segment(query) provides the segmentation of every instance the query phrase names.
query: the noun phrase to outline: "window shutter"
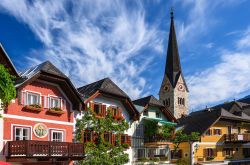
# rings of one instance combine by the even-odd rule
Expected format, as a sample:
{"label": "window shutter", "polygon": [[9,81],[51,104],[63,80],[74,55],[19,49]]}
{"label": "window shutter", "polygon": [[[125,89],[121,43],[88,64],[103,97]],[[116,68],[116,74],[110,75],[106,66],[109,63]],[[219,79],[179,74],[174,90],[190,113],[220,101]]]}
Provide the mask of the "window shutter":
{"label": "window shutter", "polygon": [[121,118],[122,114],[122,111],[119,107],[118,112],[118,116],[120,116]]}
{"label": "window shutter", "polygon": [[217,156],[217,152],[216,149],[212,149],[212,156],[216,157]]}
{"label": "window shutter", "polygon": [[115,145],[116,139],[116,135],[114,134],[112,134],[112,143],[110,144]]}
{"label": "window shutter", "polygon": [[208,149],[203,149],[203,153],[205,158],[208,157]]}
{"label": "window shutter", "polygon": [[93,112],[94,110],[94,103],[92,102],[90,102],[90,108]]}
{"label": "window shutter", "polygon": [[27,93],[23,91],[21,93],[21,104],[23,105],[27,105],[27,103],[26,99]]}
{"label": "window shutter", "polygon": [[66,110],[67,109],[66,106],[66,100],[64,99],[62,99],[62,106],[61,104],[62,110]]}
{"label": "window shutter", "polygon": [[216,135],[216,129],[214,129],[213,132],[214,135]]}
{"label": "window shutter", "polygon": [[102,105],[102,116],[106,116],[106,105]]}

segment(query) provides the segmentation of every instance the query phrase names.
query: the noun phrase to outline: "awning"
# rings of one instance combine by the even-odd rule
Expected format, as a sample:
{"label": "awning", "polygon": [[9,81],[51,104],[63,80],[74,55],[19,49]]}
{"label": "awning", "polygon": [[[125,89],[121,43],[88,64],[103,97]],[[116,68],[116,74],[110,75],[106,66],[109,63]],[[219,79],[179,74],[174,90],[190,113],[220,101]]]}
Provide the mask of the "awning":
{"label": "awning", "polygon": [[143,117],[143,119],[147,120],[156,121],[162,124],[173,126],[176,126],[177,124],[177,123],[166,121],[168,120],[165,120],[157,118]]}

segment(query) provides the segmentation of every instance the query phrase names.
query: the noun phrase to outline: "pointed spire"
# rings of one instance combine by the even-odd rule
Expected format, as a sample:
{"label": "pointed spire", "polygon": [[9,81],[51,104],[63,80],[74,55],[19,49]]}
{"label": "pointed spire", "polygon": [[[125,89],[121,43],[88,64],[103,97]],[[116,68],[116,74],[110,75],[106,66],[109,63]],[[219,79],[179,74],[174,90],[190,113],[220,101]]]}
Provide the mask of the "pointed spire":
{"label": "pointed spire", "polygon": [[178,47],[175,30],[174,23],[174,17],[173,8],[171,8],[170,15],[171,21],[170,26],[169,39],[168,43],[167,56],[165,70],[165,74],[169,79],[173,87],[175,87],[178,80],[179,76],[181,73],[182,72],[181,67],[179,55],[178,51]]}

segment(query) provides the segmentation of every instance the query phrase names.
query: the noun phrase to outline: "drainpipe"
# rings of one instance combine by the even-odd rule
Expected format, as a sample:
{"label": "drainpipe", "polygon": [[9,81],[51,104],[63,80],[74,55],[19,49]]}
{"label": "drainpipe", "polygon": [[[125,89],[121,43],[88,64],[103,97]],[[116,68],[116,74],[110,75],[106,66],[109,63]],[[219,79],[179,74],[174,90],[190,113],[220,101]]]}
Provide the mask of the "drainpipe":
{"label": "drainpipe", "polygon": [[190,141],[189,143],[190,145],[190,164],[193,165],[194,165],[194,148],[195,142]]}

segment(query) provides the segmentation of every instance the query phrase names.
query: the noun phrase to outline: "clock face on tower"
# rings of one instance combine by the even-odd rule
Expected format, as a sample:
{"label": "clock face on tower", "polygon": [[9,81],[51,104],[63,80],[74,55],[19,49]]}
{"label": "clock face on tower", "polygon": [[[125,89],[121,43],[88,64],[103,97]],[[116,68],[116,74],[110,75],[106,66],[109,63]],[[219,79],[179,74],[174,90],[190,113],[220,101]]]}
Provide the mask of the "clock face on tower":
{"label": "clock face on tower", "polygon": [[170,88],[168,84],[164,86],[164,90],[168,92]]}
{"label": "clock face on tower", "polygon": [[180,91],[184,91],[184,89],[185,89],[183,84],[179,84],[178,87],[179,92]]}

